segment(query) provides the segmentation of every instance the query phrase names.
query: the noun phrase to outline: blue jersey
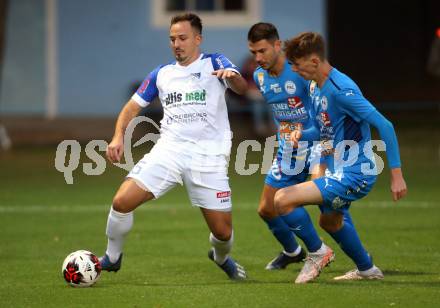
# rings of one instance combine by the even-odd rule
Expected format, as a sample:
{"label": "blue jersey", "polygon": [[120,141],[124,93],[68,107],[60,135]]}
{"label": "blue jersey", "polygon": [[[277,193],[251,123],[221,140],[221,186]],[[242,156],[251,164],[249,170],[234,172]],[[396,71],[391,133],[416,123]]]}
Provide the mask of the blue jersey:
{"label": "blue jersey", "polygon": [[[319,140],[319,132],[315,117],[314,110],[309,92],[309,82],[304,79],[296,73],[292,71],[286,60],[283,70],[279,76],[270,76],[267,71],[258,66],[254,73],[254,79],[262,94],[265,100],[272,107],[274,121],[278,128],[277,136],[279,141],[281,153],[285,147],[286,141],[290,140],[290,134],[298,123],[302,124],[303,130],[301,141],[309,141],[309,148],[313,142]],[[295,149],[294,154],[298,156],[305,156],[306,152],[302,153],[295,153]],[[303,149],[307,151],[307,147]]]}
{"label": "blue jersey", "polygon": [[371,149],[369,142],[371,139],[370,126],[365,119],[377,109],[366,99],[365,99],[356,83],[346,75],[333,68],[324,84],[320,90],[320,94],[315,96],[314,103],[320,128],[320,137],[323,148],[322,154],[332,175],[339,178],[350,173],[356,174],[370,170],[372,175],[375,171],[375,164]]}

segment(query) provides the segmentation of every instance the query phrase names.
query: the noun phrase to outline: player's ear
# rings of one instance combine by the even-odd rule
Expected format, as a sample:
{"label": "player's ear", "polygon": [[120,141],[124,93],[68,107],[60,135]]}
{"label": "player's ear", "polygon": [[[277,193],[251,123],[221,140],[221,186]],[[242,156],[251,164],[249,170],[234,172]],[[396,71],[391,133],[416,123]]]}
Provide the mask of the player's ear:
{"label": "player's ear", "polygon": [[202,35],[200,34],[196,34],[195,38],[197,46],[198,46],[202,43],[203,39]]}
{"label": "player's ear", "polygon": [[315,65],[313,66],[317,67],[319,66],[321,62],[320,58],[316,55],[312,55],[311,60],[311,62]]}
{"label": "player's ear", "polygon": [[281,40],[275,40],[273,44],[274,44],[274,47],[276,52],[280,52],[282,47],[282,43]]}

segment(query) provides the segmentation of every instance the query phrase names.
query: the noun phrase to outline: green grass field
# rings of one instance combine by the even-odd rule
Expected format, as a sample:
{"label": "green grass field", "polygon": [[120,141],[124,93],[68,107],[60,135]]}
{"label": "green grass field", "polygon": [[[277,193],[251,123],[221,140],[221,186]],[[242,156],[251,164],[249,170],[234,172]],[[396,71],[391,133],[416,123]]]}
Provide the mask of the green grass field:
{"label": "green grass field", "polygon": [[[404,129],[401,153],[405,164],[404,170],[409,190],[407,198],[396,204],[392,203],[389,191],[388,169],[384,172],[368,197],[352,205],[352,214],[364,243],[386,275],[385,281],[333,282],[333,277],[353,268],[353,264],[324,232],[319,230],[320,235],[336,250],[336,260],[314,283],[299,286],[292,283],[302,265],[294,264],[284,271],[270,272],[264,270],[265,264],[280,251],[280,247],[257,215],[256,209],[264,177],[260,174],[252,176],[239,176],[234,173],[231,163],[231,184],[233,191],[235,240],[233,256],[246,267],[250,280],[243,283],[232,283],[206,256],[209,248],[208,231],[198,209],[191,207],[185,191],[180,187],[159,200],[144,205],[136,211],[134,227],[127,241],[122,270],[116,274],[105,272],[93,288],[77,289],[67,286],[61,275],[62,261],[68,253],[78,249],[88,249],[99,255],[104,252],[106,243],[105,230],[107,214],[113,195],[126,173],[115,167],[109,168],[102,176],[85,176],[79,168],[74,174],[74,185],[66,185],[62,174],[54,169],[55,147],[39,148],[19,148],[0,155],[0,307],[78,307],[82,306],[129,307],[368,307],[440,307],[440,208],[439,185],[440,176],[439,128],[431,130],[430,140],[422,140],[417,132]],[[318,214],[314,207],[308,208],[315,222]],[[250,162],[258,162],[260,157],[254,153]]]}

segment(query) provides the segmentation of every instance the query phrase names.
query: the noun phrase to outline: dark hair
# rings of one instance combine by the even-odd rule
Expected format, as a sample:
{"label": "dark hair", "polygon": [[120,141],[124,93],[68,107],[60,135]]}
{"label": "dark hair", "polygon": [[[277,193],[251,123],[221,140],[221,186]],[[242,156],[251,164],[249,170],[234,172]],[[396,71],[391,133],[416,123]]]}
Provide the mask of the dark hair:
{"label": "dark hair", "polygon": [[297,36],[285,41],[283,49],[288,60],[293,61],[300,58],[314,54],[318,55],[321,60],[325,60],[325,45],[323,37],[319,33],[311,32],[304,32],[297,35]]}
{"label": "dark hair", "polygon": [[267,39],[265,40],[272,41],[279,40],[279,36],[278,32],[276,28],[273,24],[269,23],[261,22],[253,25],[250,29],[248,33],[248,41],[255,43],[261,40]]}
{"label": "dark hair", "polygon": [[179,22],[187,21],[191,23],[192,28],[196,30],[199,34],[202,34],[202,22],[200,18],[200,17],[193,13],[182,13],[184,14],[179,14],[172,17],[170,26],[171,26]]}

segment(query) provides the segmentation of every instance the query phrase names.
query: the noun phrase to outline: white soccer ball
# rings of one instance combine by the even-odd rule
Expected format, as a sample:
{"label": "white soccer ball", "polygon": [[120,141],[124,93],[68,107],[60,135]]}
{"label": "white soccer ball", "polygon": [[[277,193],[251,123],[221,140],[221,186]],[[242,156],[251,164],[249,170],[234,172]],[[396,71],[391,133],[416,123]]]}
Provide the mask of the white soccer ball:
{"label": "white soccer ball", "polygon": [[101,271],[101,266],[98,258],[94,254],[89,251],[83,250],[78,250],[68,255],[65,259],[62,266],[62,273],[64,278],[67,283],[74,287],[89,287],[93,285],[99,279]]}

